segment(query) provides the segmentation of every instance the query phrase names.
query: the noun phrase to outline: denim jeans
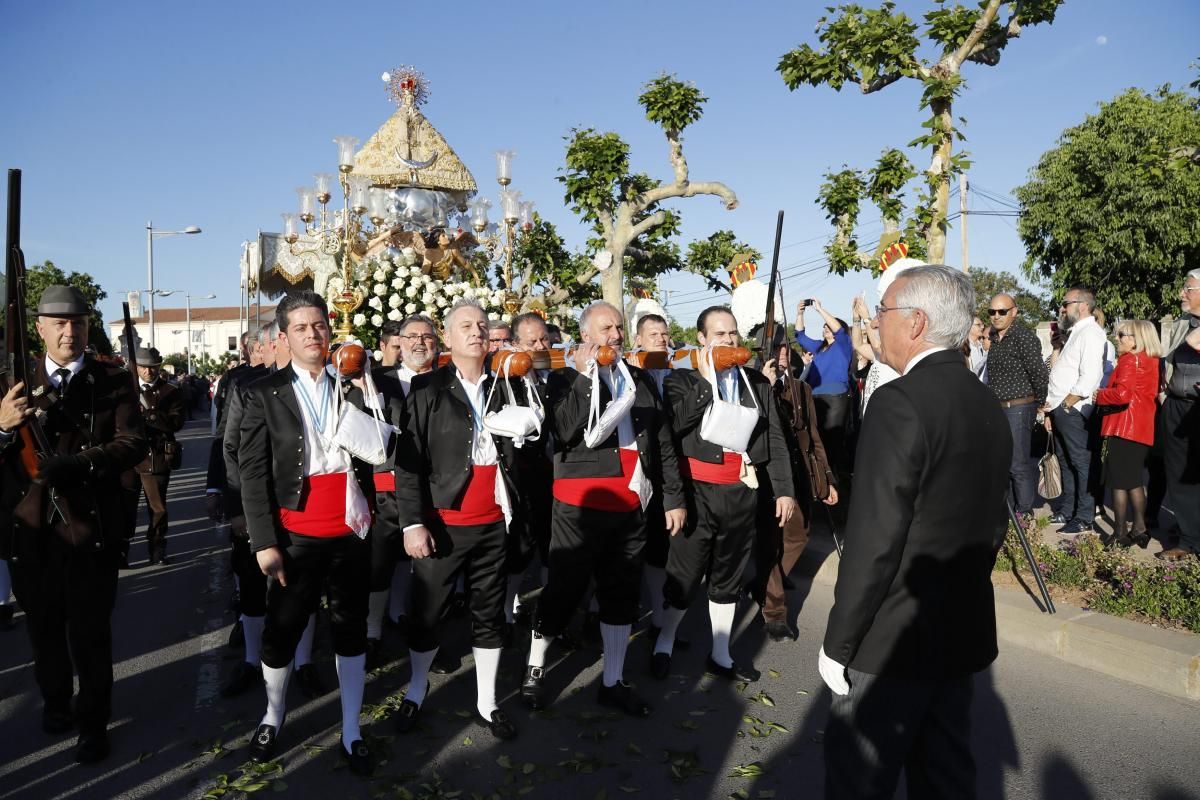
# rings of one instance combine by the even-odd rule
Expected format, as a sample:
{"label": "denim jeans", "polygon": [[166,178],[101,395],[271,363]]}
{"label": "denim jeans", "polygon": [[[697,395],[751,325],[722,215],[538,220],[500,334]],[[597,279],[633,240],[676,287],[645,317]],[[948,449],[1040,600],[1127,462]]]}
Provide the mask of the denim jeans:
{"label": "denim jeans", "polygon": [[1010,469],[1010,493],[1015,511],[1019,513],[1031,513],[1036,500],[1037,490],[1037,465],[1032,453],[1032,432],[1037,412],[1037,403],[1031,403],[1014,406],[1003,409],[1011,430],[1013,444],[1012,459]]}
{"label": "denim jeans", "polygon": [[1069,521],[1076,521],[1090,526],[1095,519],[1095,501],[1089,489],[1089,474],[1092,457],[1089,447],[1088,420],[1078,411],[1060,406],[1051,412],[1053,432],[1060,461],[1063,489],[1058,512]]}

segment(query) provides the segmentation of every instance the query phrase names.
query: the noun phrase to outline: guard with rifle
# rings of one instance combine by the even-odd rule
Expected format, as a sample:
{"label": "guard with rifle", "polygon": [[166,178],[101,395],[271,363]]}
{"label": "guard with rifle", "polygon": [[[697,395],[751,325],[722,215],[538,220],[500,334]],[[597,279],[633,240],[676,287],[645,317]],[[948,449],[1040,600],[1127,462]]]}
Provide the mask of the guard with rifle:
{"label": "guard with rifle", "polygon": [[[148,450],[134,384],[123,370],[84,355],[91,309],[80,291],[68,286],[47,286],[37,308],[36,330],[46,354],[32,363],[25,362],[21,298],[24,274],[18,247],[10,245],[8,325],[9,373],[2,383],[3,399],[0,403],[0,549],[10,559],[15,594],[26,614],[34,658],[35,674],[43,699],[43,729],[54,736],[79,727],[76,761],[86,763],[100,761],[110,753],[106,730],[111,715],[112,665],[111,614],[115,601],[124,527],[119,475],[141,462]],[[72,711],[73,677],[78,676],[79,692]]]}
{"label": "guard with rifle", "polygon": [[129,509],[129,516],[136,521],[137,504],[141,494],[145,496],[149,518],[146,538],[150,565],[166,564],[166,536],[169,522],[166,501],[171,471],[181,466],[182,448],[173,435],[181,429],[185,421],[185,406],[182,392],[161,376],[162,359],[158,350],[139,348],[136,352],[136,369],[139,381],[139,399],[149,445],[147,456],[135,469],[139,483],[131,498],[133,507]]}

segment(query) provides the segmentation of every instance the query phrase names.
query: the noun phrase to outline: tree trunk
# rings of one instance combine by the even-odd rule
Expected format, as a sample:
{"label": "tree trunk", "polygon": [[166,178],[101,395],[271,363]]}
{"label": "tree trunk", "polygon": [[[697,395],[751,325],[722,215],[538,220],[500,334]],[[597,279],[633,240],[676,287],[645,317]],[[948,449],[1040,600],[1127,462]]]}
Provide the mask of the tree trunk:
{"label": "tree trunk", "polygon": [[612,264],[602,274],[602,296],[605,301],[612,304],[624,313],[623,262],[626,246],[611,241],[606,249],[612,254]]}
{"label": "tree trunk", "polygon": [[952,138],[953,122],[950,102],[942,100],[936,100],[930,105],[937,123],[937,129],[942,132],[942,139],[935,150],[928,173],[937,180],[932,220],[927,235],[927,263],[936,264],[944,263],[946,242],[946,220],[948,212],[950,159],[952,154]]}

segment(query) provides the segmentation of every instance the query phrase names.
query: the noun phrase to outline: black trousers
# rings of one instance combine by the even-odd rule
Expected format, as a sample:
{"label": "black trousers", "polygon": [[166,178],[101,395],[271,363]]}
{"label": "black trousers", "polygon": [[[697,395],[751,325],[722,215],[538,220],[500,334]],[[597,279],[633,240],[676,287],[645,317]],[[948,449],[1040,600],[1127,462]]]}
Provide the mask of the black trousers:
{"label": "black trousers", "polygon": [[396,561],[410,559],[403,547],[403,537],[398,515],[398,507],[394,492],[376,492],[376,513],[368,539],[371,544],[370,551],[370,592],[387,591],[390,587]]}
{"label": "black trousers", "polygon": [[409,619],[408,641],[411,649],[420,652],[431,650],[438,646],[438,625],[443,612],[452,595],[459,571],[463,570],[469,587],[468,594],[472,625],[472,644],[480,648],[500,648],[503,640],[505,589],[504,561],[507,535],[504,521],[478,526],[447,526],[435,520],[427,526],[434,539],[435,553],[432,557],[413,560],[411,611]]}
{"label": "black trousers", "polygon": [[564,632],[590,583],[594,579],[601,623],[611,625],[630,625],[637,620],[645,535],[645,518],[640,508],[629,512],[610,512],[578,507],[554,500],[549,558],[549,577],[538,603],[535,630],[545,636],[558,636]]}
{"label": "black trousers", "polygon": [[74,674],[79,678],[79,693],[74,707],[81,733],[104,732],[111,715],[111,694],[113,685],[111,615],[115,603],[118,572],[118,554],[111,550],[87,551],[71,548],[50,531],[45,531],[46,540],[43,558],[10,561],[14,594],[25,612],[34,659],[34,671],[47,711],[69,712],[74,689]]}
{"label": "black trousers", "polygon": [[646,530],[646,542],[643,554],[644,564],[661,569],[666,568],[670,546],[671,538],[666,526],[663,502],[660,493],[656,492],[652,497],[645,510]]}
{"label": "black trousers", "polygon": [[825,797],[831,800],[865,800],[893,798],[902,767],[906,771],[907,797],[928,800],[973,798],[976,794],[976,770],[970,747],[970,712],[972,701],[972,675],[937,681],[927,681],[872,675],[849,669],[848,675],[851,688],[847,695],[833,697],[824,737]]}
{"label": "black trousers", "polygon": [[248,540],[235,537],[231,539],[231,563],[234,573],[238,579],[238,607],[241,614],[254,617],[264,616],[266,612],[267,577],[262,573]]}
{"label": "black trousers", "polygon": [[551,533],[553,499],[552,490],[553,470],[540,462],[522,464],[523,488],[520,500],[521,510],[521,524],[515,527],[508,537],[505,571],[509,575],[521,573],[530,565],[535,554],[539,557],[543,565],[548,564]]}
{"label": "black trousers", "polygon": [[368,610],[370,558],[369,543],[352,534],[331,538],[311,537],[290,532],[291,542],[283,551],[286,586],[269,578],[266,596],[266,614],[261,661],[270,668],[283,668],[291,662],[310,616],[318,610],[322,590],[328,599],[334,651],[338,656],[354,656],[366,651],[366,619]]}
{"label": "black trousers", "polygon": [[678,609],[687,609],[694,599],[703,578],[708,576],[708,596],[713,603],[735,603],[742,592],[745,573],[751,557],[756,532],[757,492],[741,482],[722,485],[693,481],[693,502],[689,510],[687,528],[671,540],[666,569],[664,596],[666,605]]}

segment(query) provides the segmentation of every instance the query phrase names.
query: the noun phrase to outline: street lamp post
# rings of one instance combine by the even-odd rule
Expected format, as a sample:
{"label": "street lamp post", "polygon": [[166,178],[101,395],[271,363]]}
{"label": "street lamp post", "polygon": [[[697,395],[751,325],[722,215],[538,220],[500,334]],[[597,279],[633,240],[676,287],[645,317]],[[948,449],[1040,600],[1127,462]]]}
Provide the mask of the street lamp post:
{"label": "street lamp post", "polygon": [[186,302],[187,372],[188,376],[193,374],[193,344],[191,322],[191,298],[206,300],[216,299],[216,294],[194,295],[182,290],[174,289],[150,291],[151,301],[155,294],[165,297],[177,293],[185,294]]}
{"label": "street lamp post", "polygon": [[190,226],[180,231],[171,231],[157,230],[153,228],[152,222],[148,221],[146,225],[147,235],[147,250],[149,298],[148,315],[149,331],[148,338],[149,346],[154,347],[154,298],[155,294],[154,283],[153,248],[153,240],[157,237],[164,237],[183,234],[201,234],[201,228],[194,226]]}

